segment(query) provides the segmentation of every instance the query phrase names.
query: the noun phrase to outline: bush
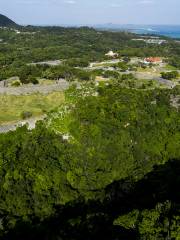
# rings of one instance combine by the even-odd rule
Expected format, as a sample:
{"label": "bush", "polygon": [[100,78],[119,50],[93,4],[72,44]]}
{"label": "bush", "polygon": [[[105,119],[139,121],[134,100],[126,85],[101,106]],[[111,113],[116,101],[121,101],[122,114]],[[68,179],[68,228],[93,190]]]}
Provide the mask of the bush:
{"label": "bush", "polygon": [[38,84],[39,82],[35,77],[31,76],[29,77],[28,78],[28,82],[29,82],[33,84]]}
{"label": "bush", "polygon": [[12,85],[10,86],[17,87],[21,85],[21,82],[18,80],[14,81],[10,84]]}
{"label": "bush", "polygon": [[131,73],[129,74],[122,74],[121,78],[122,80],[135,79],[134,75]]}
{"label": "bush", "polygon": [[72,59],[66,60],[65,64],[71,67],[88,67],[89,65],[89,61],[86,59],[80,58],[78,59]]}
{"label": "bush", "polygon": [[162,72],[161,74],[162,78],[170,80],[178,78],[179,74],[177,71],[173,71],[169,72]]}
{"label": "bush", "polygon": [[23,119],[27,119],[31,117],[32,117],[32,112],[26,111],[25,111],[21,113],[21,118]]}
{"label": "bush", "polygon": [[108,71],[110,70],[106,71],[103,73],[103,77],[106,78],[113,78],[118,79],[120,75],[118,72],[114,71]]}

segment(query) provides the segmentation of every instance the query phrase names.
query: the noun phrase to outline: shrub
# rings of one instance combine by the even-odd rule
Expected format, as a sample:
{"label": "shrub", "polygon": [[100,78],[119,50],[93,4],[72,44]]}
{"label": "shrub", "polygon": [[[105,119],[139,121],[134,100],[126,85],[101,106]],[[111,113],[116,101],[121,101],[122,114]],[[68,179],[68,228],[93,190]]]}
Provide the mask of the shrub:
{"label": "shrub", "polygon": [[162,72],[161,74],[162,78],[170,80],[178,78],[179,74],[177,71],[173,71],[169,72]]}
{"label": "shrub", "polygon": [[39,82],[35,77],[31,76],[28,77],[28,82],[29,82],[33,84],[38,84]]}
{"label": "shrub", "polygon": [[10,84],[12,85],[10,86],[17,87],[21,85],[21,82],[18,80],[14,81]]}
{"label": "shrub", "polygon": [[31,117],[32,117],[32,112],[26,111],[25,111],[21,113],[21,118],[23,119],[27,119]]}

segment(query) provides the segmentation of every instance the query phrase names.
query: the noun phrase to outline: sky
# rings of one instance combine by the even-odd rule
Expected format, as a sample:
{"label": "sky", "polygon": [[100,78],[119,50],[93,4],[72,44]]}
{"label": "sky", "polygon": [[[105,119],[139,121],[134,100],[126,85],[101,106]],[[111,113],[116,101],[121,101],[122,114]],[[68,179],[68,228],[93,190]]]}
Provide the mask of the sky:
{"label": "sky", "polygon": [[180,25],[180,0],[0,0],[0,13],[9,17],[20,24],[26,25],[30,24],[35,25],[65,25],[63,24],[71,25],[80,24],[84,25],[89,24],[103,24],[107,23],[122,24],[173,24]]}

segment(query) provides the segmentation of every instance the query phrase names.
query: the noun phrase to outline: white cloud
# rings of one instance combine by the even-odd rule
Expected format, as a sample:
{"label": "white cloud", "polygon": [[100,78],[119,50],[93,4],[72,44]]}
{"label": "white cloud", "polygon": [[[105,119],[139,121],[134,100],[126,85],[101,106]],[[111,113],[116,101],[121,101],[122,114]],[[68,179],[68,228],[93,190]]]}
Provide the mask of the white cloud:
{"label": "white cloud", "polygon": [[142,0],[137,3],[139,4],[145,5],[152,4],[155,2],[153,0]]}
{"label": "white cloud", "polygon": [[65,3],[70,4],[76,4],[76,1],[74,0],[66,0]]}

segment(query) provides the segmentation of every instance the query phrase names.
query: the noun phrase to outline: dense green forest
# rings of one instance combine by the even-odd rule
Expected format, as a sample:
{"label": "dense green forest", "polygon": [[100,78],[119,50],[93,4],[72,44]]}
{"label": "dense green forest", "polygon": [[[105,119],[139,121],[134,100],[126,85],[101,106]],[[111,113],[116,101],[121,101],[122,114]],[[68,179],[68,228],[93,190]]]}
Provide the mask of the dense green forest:
{"label": "dense green forest", "polygon": [[180,201],[179,188],[180,180],[179,176],[180,168],[180,119],[178,107],[172,107],[172,99],[180,95],[180,89],[177,87],[171,90],[142,90],[121,88],[117,82],[106,86],[101,86],[93,89],[99,94],[81,95],[82,89],[70,88],[66,94],[66,109],[70,109],[65,114],[69,120],[67,122],[67,130],[70,137],[69,140],[64,139],[62,134],[52,128],[61,124],[60,114],[61,108],[51,113],[53,117],[50,124],[40,122],[34,130],[30,131],[25,127],[19,128],[15,131],[0,135],[0,231],[1,239],[102,239],[140,239],[144,240],[165,239],[180,239]]}
{"label": "dense green forest", "polygon": [[[180,115],[179,111],[180,101],[180,89],[178,83],[180,64],[180,43],[167,38],[163,44],[149,44],[144,41],[138,41],[138,36],[132,33],[99,31],[92,28],[84,27],[78,28],[18,26],[14,28],[0,28],[0,81],[17,76],[21,82],[15,81],[14,89],[18,89],[19,85],[31,83],[38,84],[39,79],[48,82],[64,79],[71,83],[69,89],[56,95],[52,92],[51,101],[47,102],[48,94],[40,96],[34,94],[36,101],[32,99],[32,95],[9,96],[2,94],[3,107],[1,112],[6,112],[10,99],[19,99],[18,107],[23,105],[22,119],[34,116],[29,109],[24,109],[24,106],[37,107],[47,105],[43,112],[47,116],[44,120],[37,123],[36,128],[30,130],[27,126],[19,127],[14,131],[0,134],[0,240],[85,240],[180,240]],[[152,79],[139,79],[134,76],[137,68],[141,69],[140,73],[153,74],[153,63],[146,67],[143,63],[137,64],[129,64],[133,57],[142,59],[153,56],[162,58],[165,65],[161,74],[157,71],[155,84]],[[117,59],[108,58],[105,54],[111,50],[118,54]],[[61,64],[54,66],[43,63],[50,60],[60,60]],[[100,68],[87,68],[93,62],[102,64]],[[118,60],[104,68],[103,61],[107,64],[107,60]],[[158,82],[159,78],[165,81],[166,85]],[[173,86],[167,84],[176,82]],[[28,105],[24,99],[28,99]]]}
{"label": "dense green forest", "polygon": [[[138,57],[159,56],[168,58],[171,65],[179,68],[180,45],[174,41],[169,39],[167,42],[161,45],[151,44],[141,41],[131,41],[139,37],[134,34],[125,32],[115,32],[117,33],[102,31],[98,31],[94,29],[86,27],[76,28],[50,27],[34,27],[30,26],[28,27],[19,27],[18,30],[14,29],[0,29],[0,34],[2,41],[0,44],[0,65],[1,69],[0,74],[0,80],[2,80],[17,75],[21,78],[23,83],[31,82],[32,77],[43,77],[45,69],[43,68],[48,68],[50,72],[54,73],[54,68],[49,66],[43,66],[42,68],[35,66],[27,66],[27,64],[48,60],[63,60],[65,65],[71,68],[71,72],[76,71],[75,67],[82,67],[87,66],[90,62],[103,60],[106,59],[105,54],[112,49],[118,53],[120,57]],[[80,75],[75,73],[73,76],[77,77]],[[60,74],[61,76],[62,69],[59,69]]]}

